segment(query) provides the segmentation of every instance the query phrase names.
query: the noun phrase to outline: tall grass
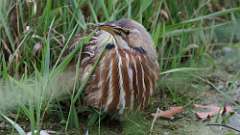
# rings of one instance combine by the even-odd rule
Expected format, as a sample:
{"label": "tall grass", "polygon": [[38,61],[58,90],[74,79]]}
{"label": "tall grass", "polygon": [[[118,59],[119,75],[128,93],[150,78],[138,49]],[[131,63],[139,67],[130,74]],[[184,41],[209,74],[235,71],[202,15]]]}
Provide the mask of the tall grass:
{"label": "tall grass", "polygon": [[[221,2],[221,0],[186,0],[182,1],[174,0],[125,0],[121,1],[105,0],[74,0],[64,1],[44,0],[40,1],[36,0],[12,0],[14,1],[0,0],[0,7],[0,78],[8,83],[2,83],[0,87],[1,105],[1,112],[9,112],[9,110],[16,112],[20,112],[26,116],[31,126],[31,131],[39,130],[43,127],[45,118],[47,113],[57,112],[57,116],[60,120],[65,121],[62,126],[68,131],[69,125],[80,128],[80,122],[77,113],[82,108],[75,105],[76,99],[80,97],[81,93],[74,95],[68,97],[69,102],[73,102],[70,109],[62,109],[60,100],[52,101],[66,92],[64,86],[58,86],[59,82],[53,81],[56,74],[61,74],[72,60],[77,59],[78,54],[83,46],[90,38],[88,34],[92,32],[91,25],[95,23],[116,20],[120,18],[132,18],[142,23],[151,34],[158,52],[162,75],[177,72],[189,72],[193,71],[201,72],[215,65],[209,53],[215,48],[214,44],[218,43],[217,36],[215,30],[226,26],[236,21],[240,14],[239,1],[228,3],[228,6],[224,7],[227,2]],[[78,90],[76,82],[78,74],[71,77],[74,83],[70,82],[65,85],[73,85],[73,89]],[[71,52],[72,40],[81,40],[76,49]],[[83,85],[80,85],[80,92],[84,90]],[[174,96],[175,90],[171,90]],[[1,94],[6,91],[6,95]],[[80,37],[76,35],[80,33]],[[79,69],[73,69],[78,71]]]}

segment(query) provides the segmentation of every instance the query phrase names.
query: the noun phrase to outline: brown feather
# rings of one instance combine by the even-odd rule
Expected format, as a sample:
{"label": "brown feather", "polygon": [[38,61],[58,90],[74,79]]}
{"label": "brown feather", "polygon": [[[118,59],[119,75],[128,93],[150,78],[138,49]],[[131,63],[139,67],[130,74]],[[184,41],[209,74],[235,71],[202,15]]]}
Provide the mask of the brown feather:
{"label": "brown feather", "polygon": [[128,72],[129,68],[129,62],[127,60],[128,53],[127,53],[123,50],[119,52],[121,53],[120,54],[122,58],[123,63],[122,68],[123,73],[122,71],[123,81],[123,86],[125,93],[126,108],[127,107],[129,107],[130,103],[130,98],[131,92],[130,94],[129,79],[130,81]]}
{"label": "brown feather", "polygon": [[[94,39],[94,44],[89,44],[88,48],[84,50],[87,55],[83,59],[82,66],[83,68],[81,73],[84,75],[90,70],[93,63],[97,58],[101,54],[99,54],[106,44],[111,44],[115,46],[107,49],[105,53],[95,71],[90,79],[85,91],[85,100],[89,106],[93,106],[108,112],[117,112],[122,113],[126,109],[130,110],[135,108],[144,109],[147,105],[155,87],[155,83],[159,76],[159,68],[156,57],[157,58],[155,50],[152,45],[152,41],[149,35],[146,31],[143,26],[134,21],[125,20],[116,22],[119,27],[126,27],[129,29],[134,28],[136,33],[136,29],[140,31],[135,37],[134,35],[127,37],[133,39],[127,39],[122,37],[113,33],[108,33],[104,31],[100,31],[98,35]],[[142,47],[144,50],[144,52],[139,52],[131,47]],[[115,23],[110,21],[109,26],[111,30],[110,24]],[[139,39],[141,37],[144,39]],[[91,52],[93,55],[91,56]]]}
{"label": "brown feather", "polygon": [[110,82],[111,87],[110,92],[111,90],[113,94],[112,97],[113,95],[112,99],[113,97],[112,101],[108,107],[108,111],[113,111],[118,109],[119,99],[120,92],[119,79],[119,70],[117,64],[118,66],[118,61],[119,63],[117,56],[116,58],[116,53],[114,53],[114,56],[112,58],[113,62],[112,71],[112,82]]}

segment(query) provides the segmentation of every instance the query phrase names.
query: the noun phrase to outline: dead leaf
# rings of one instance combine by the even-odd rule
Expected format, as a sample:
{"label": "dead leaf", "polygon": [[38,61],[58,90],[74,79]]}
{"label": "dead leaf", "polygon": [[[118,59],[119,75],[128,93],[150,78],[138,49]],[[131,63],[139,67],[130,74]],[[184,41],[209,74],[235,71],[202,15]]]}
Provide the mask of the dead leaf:
{"label": "dead leaf", "polygon": [[167,22],[169,20],[169,16],[167,11],[162,9],[161,11],[160,9],[160,13],[161,17],[163,17]]}
{"label": "dead leaf", "polygon": [[204,111],[198,112],[195,113],[197,118],[201,120],[205,120],[210,118],[218,114],[222,114],[223,115],[230,112],[233,112],[233,110],[231,106],[224,106],[224,108],[222,108],[216,105],[206,105],[194,104],[193,107],[199,109],[204,109]]}
{"label": "dead leaf", "polygon": [[[50,135],[50,132],[52,134],[56,134],[56,132],[55,131],[45,130],[41,130],[39,134],[42,135]],[[32,135],[32,132],[29,132],[25,135]],[[34,131],[34,134],[38,133],[36,132],[38,131]]]}
{"label": "dead leaf", "polygon": [[215,105],[204,105],[194,104],[193,106],[195,107],[193,108],[204,109],[206,110],[203,112],[196,112],[196,116],[198,119],[205,120],[210,118],[211,117],[212,117],[217,114],[221,113],[220,110],[221,112],[221,108]]}
{"label": "dead leaf", "polygon": [[234,112],[233,108],[230,106],[225,105],[223,109],[222,115],[229,113],[230,113]]}
{"label": "dead leaf", "polygon": [[158,118],[159,117],[170,119],[174,119],[174,116],[179,113],[183,112],[184,110],[182,106],[178,106],[174,107],[170,107],[169,110],[164,111],[160,110],[155,113],[154,113],[151,115]]}
{"label": "dead leaf", "polygon": [[34,54],[32,55],[38,55],[36,54],[40,53],[41,49],[42,51],[43,45],[39,42],[38,42],[34,45],[32,53]]}
{"label": "dead leaf", "polygon": [[194,108],[207,109],[209,109],[215,111],[219,111],[221,108],[215,105],[206,105],[194,104],[194,106],[193,104]]}

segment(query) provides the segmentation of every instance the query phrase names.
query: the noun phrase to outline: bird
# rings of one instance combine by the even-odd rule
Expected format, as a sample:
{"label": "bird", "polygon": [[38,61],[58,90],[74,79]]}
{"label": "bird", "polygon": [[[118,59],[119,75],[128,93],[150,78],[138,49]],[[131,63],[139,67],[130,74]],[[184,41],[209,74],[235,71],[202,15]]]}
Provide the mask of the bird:
{"label": "bird", "polygon": [[[96,24],[97,29],[95,34],[87,45],[85,45],[82,52],[81,67],[80,74],[82,75],[81,80],[86,79],[89,75],[89,79],[84,92],[84,102],[89,106],[100,109],[104,112],[112,112],[122,114],[127,110],[141,110],[145,109],[154,90],[156,85],[156,82],[159,78],[159,74],[160,70],[157,58],[157,54],[152,38],[143,25],[132,19],[120,19],[120,20]],[[94,67],[97,60],[98,64]]]}

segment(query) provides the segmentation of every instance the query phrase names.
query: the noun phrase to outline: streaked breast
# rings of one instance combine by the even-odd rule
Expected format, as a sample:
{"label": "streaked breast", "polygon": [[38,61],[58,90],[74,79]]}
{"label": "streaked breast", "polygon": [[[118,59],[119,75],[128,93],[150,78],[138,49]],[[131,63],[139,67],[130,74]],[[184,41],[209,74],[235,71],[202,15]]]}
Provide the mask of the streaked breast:
{"label": "streaked breast", "polygon": [[91,78],[86,88],[85,93],[85,100],[88,105],[96,107],[104,111],[109,112],[117,112],[121,114],[126,110],[137,109],[141,109],[145,108],[148,103],[150,95],[152,95],[155,86],[155,82],[157,78],[157,73],[154,69],[154,64],[150,61],[146,55],[140,53],[133,50],[122,49],[116,48],[111,49],[107,51],[102,58],[99,64]]}

